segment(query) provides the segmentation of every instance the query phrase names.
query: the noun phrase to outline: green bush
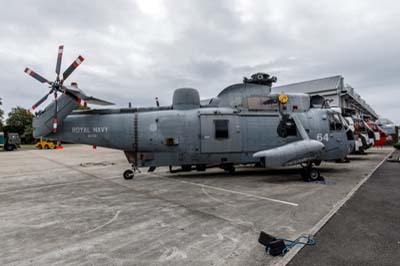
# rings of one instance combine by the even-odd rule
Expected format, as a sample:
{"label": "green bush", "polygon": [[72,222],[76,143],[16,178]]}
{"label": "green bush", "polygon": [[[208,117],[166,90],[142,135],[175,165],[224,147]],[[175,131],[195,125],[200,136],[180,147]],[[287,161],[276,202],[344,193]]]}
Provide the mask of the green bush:
{"label": "green bush", "polygon": [[399,149],[400,149],[400,143],[396,143],[395,145],[394,143],[394,148]]}

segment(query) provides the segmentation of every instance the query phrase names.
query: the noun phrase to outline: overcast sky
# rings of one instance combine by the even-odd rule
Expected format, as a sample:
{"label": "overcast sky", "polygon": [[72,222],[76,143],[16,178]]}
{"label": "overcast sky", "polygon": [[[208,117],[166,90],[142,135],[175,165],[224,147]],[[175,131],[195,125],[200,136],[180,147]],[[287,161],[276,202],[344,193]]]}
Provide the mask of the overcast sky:
{"label": "overcast sky", "polygon": [[86,61],[69,77],[68,82],[77,81],[82,89],[89,94],[114,102],[120,106],[127,106],[129,101],[139,106],[154,105],[154,97],[159,96],[161,104],[170,104],[174,88],[193,87],[198,89],[202,98],[212,97],[228,85],[242,81],[243,76],[248,76],[255,72],[266,72],[278,77],[278,85],[340,74],[379,114],[400,123],[399,103],[400,99],[400,5],[399,1],[341,0],[332,1],[314,0],[297,1],[203,0],[131,0],[95,1],[75,0],[63,1],[45,0],[25,1],[21,0],[9,1],[5,4],[3,0],[0,16],[0,92],[6,112],[17,105],[28,108],[48,91],[47,87],[24,74],[23,69],[28,66],[49,79],[55,79],[55,67],[58,45],[65,44],[63,63],[63,70],[81,53]]}

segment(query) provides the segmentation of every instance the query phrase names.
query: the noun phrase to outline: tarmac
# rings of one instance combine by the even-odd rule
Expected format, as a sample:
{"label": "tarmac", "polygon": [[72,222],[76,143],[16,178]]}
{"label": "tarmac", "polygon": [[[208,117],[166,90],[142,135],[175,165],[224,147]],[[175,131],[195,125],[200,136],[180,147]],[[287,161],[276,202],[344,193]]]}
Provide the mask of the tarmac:
{"label": "tarmac", "polygon": [[322,163],[319,168],[327,182],[304,183],[301,179],[298,168],[268,169],[258,169],[247,167],[238,168],[236,174],[230,175],[219,169],[211,169],[207,172],[169,173],[167,168],[159,168],[153,173],[141,172],[132,180],[124,180],[121,173],[129,167],[123,152],[102,148],[92,149],[88,146],[72,145],[60,150],[35,150],[0,153],[0,265],[285,265],[287,258],[268,256],[257,241],[260,230],[284,238],[295,238],[304,233],[310,233],[321,227],[369,176],[388,154],[392,152],[392,148],[372,149],[367,156],[351,156],[352,163]]}
{"label": "tarmac", "polygon": [[[356,265],[371,266],[375,265],[386,266],[400,265],[400,195],[399,191],[400,187],[400,162],[385,162],[354,195],[329,221],[315,236],[318,245],[304,247],[291,262],[289,266],[312,265],[329,265],[336,266]],[[395,152],[394,157],[400,156],[400,152]]]}

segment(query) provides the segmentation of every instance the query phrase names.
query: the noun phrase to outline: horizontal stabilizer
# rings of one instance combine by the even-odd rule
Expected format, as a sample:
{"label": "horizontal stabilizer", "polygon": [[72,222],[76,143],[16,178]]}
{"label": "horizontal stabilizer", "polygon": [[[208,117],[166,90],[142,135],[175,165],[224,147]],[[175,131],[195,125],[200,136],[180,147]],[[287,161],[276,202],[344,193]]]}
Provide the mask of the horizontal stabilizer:
{"label": "horizontal stabilizer", "polygon": [[323,143],[319,141],[315,140],[307,140],[302,140],[290,143],[276,148],[260,151],[254,154],[253,153],[253,157],[265,158],[265,167],[285,166],[294,165],[318,159],[322,152],[325,147]]}

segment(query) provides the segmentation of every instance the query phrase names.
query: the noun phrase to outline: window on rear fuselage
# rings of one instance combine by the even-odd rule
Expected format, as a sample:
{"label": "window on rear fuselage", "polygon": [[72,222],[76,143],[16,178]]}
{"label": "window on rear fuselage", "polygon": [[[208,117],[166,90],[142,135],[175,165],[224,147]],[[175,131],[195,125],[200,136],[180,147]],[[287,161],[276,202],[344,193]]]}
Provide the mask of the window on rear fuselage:
{"label": "window on rear fuselage", "polygon": [[229,120],[214,120],[215,130],[215,138],[218,139],[225,139],[229,138]]}

